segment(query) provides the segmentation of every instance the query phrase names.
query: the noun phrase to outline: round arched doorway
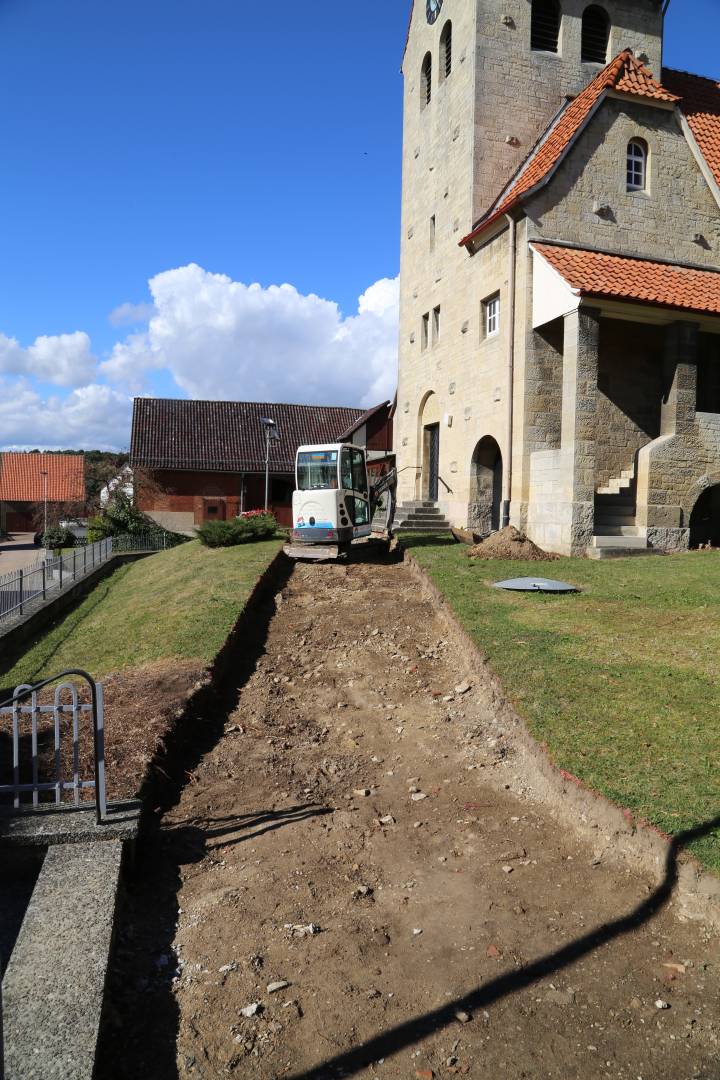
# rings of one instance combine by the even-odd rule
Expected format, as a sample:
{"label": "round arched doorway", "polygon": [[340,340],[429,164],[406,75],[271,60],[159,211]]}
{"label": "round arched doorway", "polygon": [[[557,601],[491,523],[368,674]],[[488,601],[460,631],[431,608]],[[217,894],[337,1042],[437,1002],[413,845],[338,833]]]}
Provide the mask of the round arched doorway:
{"label": "round arched doorway", "polygon": [[423,500],[437,501],[439,493],[440,427],[440,409],[438,395],[431,390],[423,397],[419,411],[418,424],[418,475],[417,479],[418,497]]}
{"label": "round arched doorway", "polygon": [[468,520],[469,527],[480,533],[487,533],[500,529],[501,520],[503,473],[503,466],[501,450],[496,440],[490,436],[486,436],[478,442],[472,455]]}
{"label": "round arched doorway", "polygon": [[690,516],[690,548],[696,548],[710,544],[713,547],[720,547],[720,484],[709,487],[699,496]]}

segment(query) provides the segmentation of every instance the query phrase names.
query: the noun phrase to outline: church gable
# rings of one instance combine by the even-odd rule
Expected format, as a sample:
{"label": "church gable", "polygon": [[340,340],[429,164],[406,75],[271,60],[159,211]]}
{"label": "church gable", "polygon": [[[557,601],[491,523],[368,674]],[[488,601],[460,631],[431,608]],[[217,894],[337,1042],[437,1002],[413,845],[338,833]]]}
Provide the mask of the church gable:
{"label": "church gable", "polygon": [[531,234],[629,254],[714,266],[720,265],[720,209],[683,132],[679,115],[673,107],[660,107],[624,96],[608,96],[588,121],[547,183],[525,202],[524,209],[530,220]]}

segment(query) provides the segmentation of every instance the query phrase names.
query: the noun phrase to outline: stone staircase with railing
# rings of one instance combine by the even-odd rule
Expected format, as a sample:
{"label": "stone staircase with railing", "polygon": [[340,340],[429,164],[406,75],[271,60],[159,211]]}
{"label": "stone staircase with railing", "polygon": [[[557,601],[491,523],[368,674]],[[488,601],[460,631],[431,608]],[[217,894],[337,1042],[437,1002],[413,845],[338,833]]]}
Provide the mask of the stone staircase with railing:
{"label": "stone staircase with railing", "polygon": [[607,484],[597,489],[595,496],[595,523],[592,543],[587,552],[589,557],[597,559],[652,553],[647,540],[647,529],[636,524],[636,481],[634,469],[628,469],[621,472],[619,477],[610,479]]}
{"label": "stone staircase with railing", "polygon": [[399,530],[438,533],[449,532],[451,527],[449,523],[435,502],[431,501],[409,501],[398,506],[396,513],[395,529]]}

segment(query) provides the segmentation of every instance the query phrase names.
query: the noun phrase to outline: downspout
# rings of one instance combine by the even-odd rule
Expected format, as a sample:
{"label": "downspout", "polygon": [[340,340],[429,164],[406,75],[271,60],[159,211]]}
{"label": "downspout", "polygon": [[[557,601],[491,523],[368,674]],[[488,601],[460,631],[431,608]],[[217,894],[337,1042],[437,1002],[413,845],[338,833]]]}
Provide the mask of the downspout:
{"label": "downspout", "polygon": [[507,395],[507,439],[505,457],[505,467],[503,471],[503,500],[501,520],[502,529],[510,525],[510,512],[512,485],[513,459],[514,386],[515,332],[516,306],[516,221],[509,213],[506,217],[509,225],[508,258],[508,289],[509,307],[507,353],[508,390]]}

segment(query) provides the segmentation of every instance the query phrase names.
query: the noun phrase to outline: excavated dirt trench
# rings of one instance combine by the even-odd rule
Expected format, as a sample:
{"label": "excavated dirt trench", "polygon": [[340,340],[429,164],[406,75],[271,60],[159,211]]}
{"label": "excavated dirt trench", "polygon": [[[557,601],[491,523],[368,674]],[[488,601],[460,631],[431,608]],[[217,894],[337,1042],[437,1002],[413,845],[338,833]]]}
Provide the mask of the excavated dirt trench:
{"label": "excavated dirt trench", "polygon": [[371,1077],[596,1078],[671,1080],[720,1077],[720,966],[717,940],[698,922],[683,921],[672,902],[649,918],[645,907],[657,884],[615,858],[600,835],[589,845],[538,801],[511,732],[503,729],[482,673],[464,668],[451,628],[402,564],[299,565],[278,597],[260,660],[242,684],[219,740],[191,773],[142,862],[121,923],[99,1076],[109,1079],[175,1077]]}

